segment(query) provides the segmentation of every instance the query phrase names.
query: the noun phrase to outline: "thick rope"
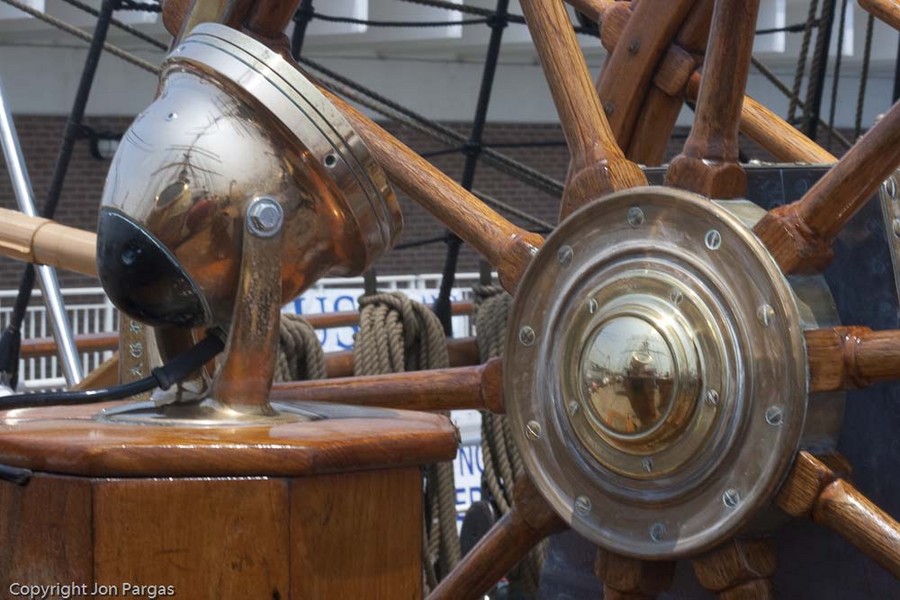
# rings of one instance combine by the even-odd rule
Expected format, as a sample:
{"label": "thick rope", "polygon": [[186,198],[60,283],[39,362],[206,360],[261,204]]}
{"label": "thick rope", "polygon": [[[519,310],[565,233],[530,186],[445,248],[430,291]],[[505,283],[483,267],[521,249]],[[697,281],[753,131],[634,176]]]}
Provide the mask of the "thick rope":
{"label": "thick rope", "polygon": [[[440,322],[430,309],[398,292],[369,295],[360,298],[360,326],[354,347],[354,370],[356,375],[373,375],[425,369],[447,368],[449,364],[445,337]],[[426,585],[431,589],[437,584],[438,574],[445,576],[460,560],[459,539],[456,526],[456,494],[452,461],[429,466],[426,472],[426,520],[424,532],[426,542],[423,546]],[[436,561],[438,568],[436,573],[434,566]]]}
{"label": "thick rope", "polygon": [[321,379],[326,378],[325,359],[324,352],[314,329],[304,318],[299,315],[282,313],[279,332],[279,355],[277,360],[274,381],[291,381]]}
{"label": "thick rope", "polygon": [[800,51],[790,98],[788,114],[788,122],[794,123],[796,116],[796,111],[800,104],[799,99],[802,83],[806,70],[806,64],[808,60],[812,29],[816,19],[816,14],[818,10],[818,0],[811,0],[809,7],[806,23],[803,33]]}
{"label": "thick rope", "polygon": [[[482,449],[484,472],[484,484],[502,515],[507,513],[513,501],[512,494],[513,482],[524,473],[524,468],[505,417],[486,411],[482,411]],[[499,286],[474,286],[476,310],[475,318],[476,336],[481,362],[502,355],[512,297]],[[540,572],[542,567],[545,545],[538,544],[510,575],[511,579],[519,579],[530,594],[538,590]]]}

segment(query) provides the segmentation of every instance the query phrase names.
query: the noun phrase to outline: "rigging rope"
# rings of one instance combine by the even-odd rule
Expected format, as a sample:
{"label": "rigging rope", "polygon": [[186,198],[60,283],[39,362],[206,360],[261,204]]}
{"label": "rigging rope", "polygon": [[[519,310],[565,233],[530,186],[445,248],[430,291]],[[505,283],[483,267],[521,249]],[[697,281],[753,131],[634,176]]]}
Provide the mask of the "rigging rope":
{"label": "rigging rope", "polygon": [[825,147],[830,150],[833,135],[837,101],[838,88],[842,62],[845,27],[848,4],[848,0],[842,0],[837,43],[837,50],[835,60],[832,84],[831,99],[829,110],[828,130]]}
{"label": "rigging rope", "polygon": [[315,330],[301,315],[281,314],[279,333],[279,353],[276,365],[274,381],[292,381],[322,379],[326,378],[325,355]]}
{"label": "rigging rope", "polygon": [[[166,51],[169,46],[144,33],[114,18],[109,21],[112,25],[126,32],[139,39],[148,43],[161,50]],[[61,0],[70,5],[96,17],[100,15],[100,12],[92,7],[77,0]]]}
{"label": "rigging rope", "polygon": [[874,16],[870,13],[867,20],[866,33],[862,66],[855,119],[854,138],[859,138],[861,133],[863,112],[865,102],[867,82],[871,58],[872,43],[874,23]]}
{"label": "rigging rope", "polygon": [[[55,27],[87,42],[91,41],[93,36],[91,34],[81,30],[61,20],[34,9],[18,0],[0,0],[34,17]],[[160,73],[160,68],[105,41],[103,45],[106,51],[137,67],[157,75]]]}
{"label": "rigging rope", "polygon": [[[524,473],[524,466],[515,445],[505,416],[482,410],[482,451],[484,484],[502,516],[509,512],[513,499],[513,482]],[[512,297],[499,286],[493,285],[473,286],[476,309],[475,321],[477,341],[481,363],[502,354]],[[541,543],[530,552],[510,577],[518,576],[531,594],[537,592],[543,560],[545,544]]]}
{"label": "rigging rope", "polygon": [[806,26],[803,32],[802,42],[791,93],[787,120],[791,123],[795,122],[797,108],[800,104],[799,100],[803,78],[805,74],[808,57],[812,31],[814,22],[817,27],[819,23],[816,19],[819,0],[811,0],[807,17]]}
{"label": "rigging rope", "polygon": [[[354,346],[354,371],[356,375],[371,375],[430,369],[447,368],[449,364],[445,337],[440,322],[431,310],[400,292],[363,296],[359,299],[360,313],[360,326]],[[445,576],[460,561],[460,548],[457,530],[456,495],[452,461],[429,466],[426,472],[426,511],[424,555],[426,583],[431,590],[436,586],[439,576]]]}

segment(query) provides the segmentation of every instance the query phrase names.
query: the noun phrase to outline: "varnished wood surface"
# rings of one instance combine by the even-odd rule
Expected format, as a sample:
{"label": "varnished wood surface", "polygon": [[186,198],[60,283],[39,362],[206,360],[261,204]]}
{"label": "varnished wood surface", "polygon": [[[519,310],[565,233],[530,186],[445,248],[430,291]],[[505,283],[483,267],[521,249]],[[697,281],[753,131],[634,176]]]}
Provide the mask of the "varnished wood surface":
{"label": "varnished wood surface", "polygon": [[657,165],[664,159],[670,137],[683,103],[684,89],[693,69],[699,64],[706,49],[714,4],[713,0],[697,0],[677,35],[674,44],[669,47],[654,75],[653,86],[644,101],[627,153],[630,158],[642,164]]}
{"label": "varnished wood surface", "polygon": [[522,0],[520,3],[541,62],[570,152],[571,160],[560,212],[560,220],[587,202],[614,191],[646,185],[646,177],[637,165],[626,159],[618,145],[601,106],[567,12],[561,0]]}
{"label": "varnished wood surface", "polygon": [[212,479],[154,480],[100,480],[93,483],[94,580],[101,584],[121,586],[123,582],[171,584],[180,598],[250,598],[287,596],[290,578],[289,559],[291,548],[289,521],[288,484],[285,480],[260,478],[229,481]]}
{"label": "varnished wood surface", "polygon": [[720,599],[753,598],[759,600],[768,600],[774,597],[770,579],[775,572],[776,564],[776,554],[773,541],[765,538],[733,539],[722,546],[692,560],[695,575],[703,587],[717,594]]}
{"label": "varnished wood surface", "polygon": [[596,86],[601,101],[614,136],[620,148],[628,148],[641,107],[640,99],[645,97],[651,85],[655,68],[672,43],[678,31],[696,0],[672,0],[664,3],[643,2],[630,9],[627,2],[617,5],[631,13],[614,49],[604,66]]}
{"label": "varnished wood surface", "polygon": [[900,379],[900,330],[874,331],[866,327],[836,327],[805,332],[810,374],[810,391],[825,391],[866,387],[876,382]]}
{"label": "varnished wood surface", "polygon": [[342,473],[289,479],[257,477],[218,478],[96,479],[37,474],[24,486],[0,481],[0,584],[7,598],[12,583],[42,584],[87,584],[89,593],[94,583],[116,587],[116,592],[102,597],[153,597],[149,592],[138,594],[123,588],[123,583],[172,586],[172,590],[157,597],[202,598],[368,598],[389,600],[421,597],[422,574],[421,551],[422,503],[421,468]]}
{"label": "varnished wood surface", "polygon": [[568,527],[546,502],[527,477],[522,477],[515,484],[513,506],[476,545],[467,553],[456,567],[427,598],[431,600],[467,600],[480,598],[530,551],[532,547],[549,535]]}
{"label": "varnished wood surface", "polygon": [[297,401],[312,402],[325,401],[362,406],[392,408],[407,410],[441,411],[465,409],[489,410],[495,413],[503,413],[501,360],[495,357],[483,365],[361,377],[340,378],[300,382],[282,383],[272,389],[271,401],[292,402]]}
{"label": "varnished wood surface", "polygon": [[847,467],[841,464],[839,455],[826,462],[805,451],[801,451],[776,498],[776,504],[790,515],[807,517],[837,532],[859,549],[892,573],[900,579],[900,523],[876,506],[848,482],[843,477]]}
{"label": "varnished wood surface", "polygon": [[667,184],[699,193],[711,198],[726,199],[742,197],[746,191],[746,175],[738,160],[738,142],[739,120],[748,74],[759,4],[759,0],[719,0],[715,5],[707,50],[703,70],[711,75],[703,79],[699,92],[692,129],[681,154],[671,161],[666,177]]}
{"label": "varnished wood surface", "polygon": [[[447,343],[449,361],[450,367],[458,367],[476,365],[480,363],[480,356],[476,340],[472,337],[455,339],[448,338]],[[354,375],[353,360],[353,352],[349,351],[326,353],[326,370],[328,377],[349,377]],[[274,384],[276,389],[282,384]]]}
{"label": "varnished wood surface", "polygon": [[102,363],[88,374],[78,383],[72,386],[72,390],[86,390],[99,389],[113,386],[120,383],[120,379],[118,355],[115,355]]}
{"label": "varnished wood surface", "polygon": [[125,425],[98,421],[92,418],[100,409],[124,404],[108,403],[81,406],[15,410],[0,413],[0,463],[43,471],[98,476],[245,476],[250,475],[293,476],[340,471],[410,466],[452,459],[456,453],[457,431],[448,418],[437,414],[333,405],[303,405],[314,414],[329,414],[330,418],[305,422],[217,428]]}
{"label": "varnished wood surface", "polygon": [[92,541],[91,523],[92,519],[90,483],[84,479],[35,475],[25,487],[0,480],[0,589],[5,598],[12,583],[89,582],[93,580]]}
{"label": "varnished wood surface", "polygon": [[606,10],[615,4],[615,0],[567,0],[565,1],[576,10],[580,12],[598,24],[602,24],[602,18]]}
{"label": "varnished wood surface", "polygon": [[676,564],[674,561],[648,561],[625,556],[600,548],[597,551],[594,569],[595,574],[604,584],[604,599],[611,600],[619,599],[644,600],[652,600],[659,594],[669,590],[674,576]]}
{"label": "varnished wood surface", "polygon": [[480,200],[358,111],[338,97],[323,89],[323,93],[338,107],[364,141],[375,159],[385,171],[392,182],[485,257],[497,270],[501,285],[510,293],[514,292],[525,269],[543,242],[543,237],[516,226],[488,207]]}
{"label": "varnished wood surface", "polygon": [[880,20],[890,25],[896,29],[900,29],[900,3],[896,0],[858,0],[860,6]]}
{"label": "varnished wood surface", "polygon": [[96,246],[96,233],[62,225],[50,220],[37,217],[30,217],[17,211],[0,208],[0,254],[21,261],[47,265],[93,276],[97,275],[95,258]]}
{"label": "varnished wood surface", "polygon": [[360,473],[297,479],[291,482],[292,581],[290,598],[351,599],[355,598],[396,599],[416,599],[422,597],[422,529],[423,518],[422,477],[420,468]]}
{"label": "varnished wood surface", "polygon": [[900,164],[900,104],[895,104],[873,128],[846,153],[836,165],[810,188],[801,199],[791,204],[779,207],[770,212],[754,227],[754,231],[767,247],[785,273],[800,273],[819,272],[832,261],[831,245],[836,235],[856,212],[869,200],[880,185]]}

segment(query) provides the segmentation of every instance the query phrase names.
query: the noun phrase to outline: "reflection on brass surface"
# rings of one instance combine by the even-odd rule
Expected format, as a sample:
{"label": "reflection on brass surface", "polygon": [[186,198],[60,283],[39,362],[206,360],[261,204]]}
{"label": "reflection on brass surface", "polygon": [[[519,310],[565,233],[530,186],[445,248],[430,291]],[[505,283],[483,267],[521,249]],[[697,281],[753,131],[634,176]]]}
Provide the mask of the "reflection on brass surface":
{"label": "reflection on brass surface", "polygon": [[671,406],[673,389],[673,360],[671,351],[659,331],[646,321],[635,317],[620,317],[601,325],[583,356],[581,367],[585,392],[596,415],[605,426],[618,433],[629,434],[644,432],[656,425]]}

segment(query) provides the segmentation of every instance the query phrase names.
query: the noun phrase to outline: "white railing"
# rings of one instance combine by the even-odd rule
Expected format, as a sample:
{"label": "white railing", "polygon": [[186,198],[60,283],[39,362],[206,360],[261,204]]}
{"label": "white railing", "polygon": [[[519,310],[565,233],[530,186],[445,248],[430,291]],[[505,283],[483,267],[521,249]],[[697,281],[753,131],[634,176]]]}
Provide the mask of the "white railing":
{"label": "white railing", "polygon": [[[61,290],[74,335],[118,331],[118,313],[100,287],[88,288],[69,288]],[[363,277],[350,278],[327,278],[319,281],[299,298],[285,307],[285,311],[305,314],[314,314],[355,310],[358,297],[363,293]],[[378,277],[378,289],[388,291],[403,291],[422,303],[431,303],[437,295],[441,280],[441,274],[422,274],[418,275],[391,275]],[[24,359],[20,361],[19,379],[29,389],[59,388],[65,385],[60,364],[55,356]],[[22,339],[49,338],[52,333],[46,310],[41,301],[41,292],[36,288],[22,327]],[[354,326],[320,332],[320,339],[327,352],[352,348]],[[459,273],[452,295],[454,300],[471,300],[471,287],[479,281],[478,273]],[[16,290],[0,291],[0,323],[4,329],[8,324],[16,296]],[[83,372],[88,373],[110,357],[112,352],[81,353]],[[454,336],[470,335],[472,324],[468,316],[453,318]]]}

